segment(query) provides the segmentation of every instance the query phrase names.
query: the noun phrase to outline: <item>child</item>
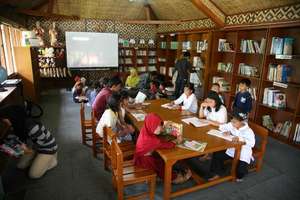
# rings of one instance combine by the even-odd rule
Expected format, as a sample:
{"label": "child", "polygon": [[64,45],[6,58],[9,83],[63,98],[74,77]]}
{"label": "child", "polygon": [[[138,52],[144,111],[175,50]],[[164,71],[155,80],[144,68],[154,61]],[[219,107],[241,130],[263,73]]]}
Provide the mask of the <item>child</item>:
{"label": "child", "polygon": [[158,83],[155,81],[151,81],[150,84],[150,88],[148,94],[148,98],[151,99],[156,99],[156,95],[158,91]]}
{"label": "child", "polygon": [[179,98],[169,104],[174,105],[178,105],[182,103],[184,104],[181,106],[180,107],[181,110],[185,110],[189,111],[193,113],[197,113],[198,109],[198,104],[197,99],[194,93],[194,88],[192,84],[186,84],[184,87],[184,92]]}
{"label": "child", "polygon": [[[237,142],[241,141],[246,143],[241,147],[241,152],[236,172],[237,176],[237,182],[241,182],[243,178],[248,172],[248,166],[253,159],[252,154],[252,149],[255,144],[255,136],[252,130],[248,125],[246,121],[247,115],[239,110],[235,108],[233,112],[233,117],[230,123],[225,124],[218,127],[226,135],[230,135],[234,136],[232,139],[233,142]],[[213,180],[219,178],[219,176],[222,172],[224,168],[224,161],[228,159],[232,159],[234,157],[235,149],[231,148],[225,151],[217,152],[213,154],[211,166],[211,178],[208,180]]]}
{"label": "child", "polygon": [[225,106],[222,103],[217,93],[213,91],[209,91],[207,98],[201,104],[199,112],[199,118],[206,118],[206,119],[211,121],[211,124],[216,125],[227,123],[227,110]]}
{"label": "child", "polygon": [[157,99],[164,98],[168,97],[167,96],[166,89],[165,90],[166,84],[163,82],[161,82],[159,86],[158,91],[156,97],[157,95]]}
{"label": "child", "polygon": [[85,104],[88,100],[85,95],[83,88],[83,85],[80,81],[75,87],[73,94],[73,100],[75,103],[79,103],[84,102]]}
{"label": "child", "polygon": [[100,137],[103,137],[103,128],[106,127],[111,127],[113,131],[117,133],[117,139],[119,143],[123,141],[131,141],[132,139],[131,133],[135,132],[134,131],[134,130],[131,126],[126,124],[127,126],[121,124],[119,120],[120,106],[121,95],[117,93],[113,93],[108,99],[107,104],[107,108],[104,112],[100,119],[98,124],[96,130]]}
{"label": "child", "polygon": [[[157,137],[163,129],[163,122],[161,118],[155,114],[151,113],[146,116],[143,127],[140,131],[136,145],[136,148],[134,156],[134,164],[139,167],[150,169],[154,170],[162,180],[164,176],[164,161],[158,156],[154,154],[155,150],[160,149],[170,149],[175,147],[175,142],[169,142],[162,140]],[[181,173],[176,173],[173,169],[172,176],[172,182],[176,184],[186,182],[191,176],[191,172],[188,168]],[[181,137],[177,142],[181,142]]]}
{"label": "child", "polygon": [[216,92],[218,95],[222,103],[223,105],[225,101],[224,102],[224,97],[222,95],[220,91],[220,85],[217,83],[213,83],[211,89],[211,90]]}
{"label": "child", "polygon": [[233,104],[233,111],[235,108],[238,109],[244,113],[248,114],[247,115],[251,112],[252,106],[252,99],[251,95],[248,91],[249,86],[250,88],[251,82],[249,79],[242,79],[239,83],[239,91],[236,95]]}
{"label": "child", "polygon": [[138,74],[136,69],[135,68],[131,68],[130,70],[130,74],[127,78],[125,84],[126,87],[134,88],[138,86],[140,79],[140,78]]}
{"label": "child", "polygon": [[91,92],[90,91],[89,100],[89,104],[92,105],[97,95],[100,91],[101,90],[100,87],[100,83],[99,81],[95,81],[93,84],[93,88]]}

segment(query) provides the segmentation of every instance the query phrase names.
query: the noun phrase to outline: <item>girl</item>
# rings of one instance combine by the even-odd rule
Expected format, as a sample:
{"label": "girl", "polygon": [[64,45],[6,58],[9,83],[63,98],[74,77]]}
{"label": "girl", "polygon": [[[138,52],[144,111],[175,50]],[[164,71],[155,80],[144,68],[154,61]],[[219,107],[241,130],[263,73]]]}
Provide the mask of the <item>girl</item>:
{"label": "girl", "polygon": [[227,123],[227,111],[225,106],[223,106],[219,96],[216,92],[212,91],[211,90],[208,94],[208,96],[201,105],[200,107],[199,114],[199,118],[205,118],[211,122],[211,124],[217,126],[221,124]]}
{"label": "girl", "polygon": [[[232,139],[233,142],[237,142],[241,141],[246,143],[241,147],[241,152],[238,164],[236,173],[237,177],[237,182],[243,181],[242,179],[248,172],[248,166],[253,159],[252,154],[252,149],[255,144],[255,136],[252,130],[248,125],[246,121],[247,119],[247,114],[242,112],[238,109],[234,109],[233,113],[233,117],[230,123],[224,124],[225,125],[220,125],[219,129],[226,135],[230,135],[234,136]],[[235,153],[235,148],[230,148],[225,151],[217,152],[213,154],[211,166],[211,178],[208,180],[213,180],[219,178],[219,175],[223,172],[224,166],[224,161],[233,158]]]}
{"label": "girl", "polygon": [[135,132],[131,125],[124,124],[123,126],[119,119],[121,95],[117,93],[113,93],[109,98],[107,104],[107,108],[100,119],[100,120],[97,126],[96,131],[99,135],[101,137],[103,137],[103,128],[106,127],[111,127],[112,129],[117,135],[118,142],[127,141],[131,141],[132,139],[131,133]]}
{"label": "girl", "polygon": [[197,113],[198,108],[198,104],[197,99],[194,93],[194,88],[192,84],[186,84],[184,88],[184,92],[179,98],[169,104],[174,105],[178,105],[182,103],[184,104],[181,106],[180,107],[181,110],[185,110],[189,111],[193,113]]}
{"label": "girl", "polygon": [[133,88],[137,87],[138,83],[139,85],[140,77],[139,78],[138,74],[135,68],[131,68],[130,70],[130,74],[127,78],[125,84],[128,87]]}
{"label": "girl", "polygon": [[[158,149],[169,149],[175,147],[175,142],[168,142],[161,140],[157,137],[163,129],[163,121],[158,115],[151,113],[146,116],[145,120],[144,125],[141,130],[136,144],[136,150],[134,156],[134,161],[135,165],[144,168],[153,170],[157,173],[160,178],[164,178],[164,162],[158,155],[154,155],[154,151]],[[186,182],[191,176],[191,171],[188,169],[181,173],[177,173],[173,170],[172,177],[172,182],[176,184]]]}

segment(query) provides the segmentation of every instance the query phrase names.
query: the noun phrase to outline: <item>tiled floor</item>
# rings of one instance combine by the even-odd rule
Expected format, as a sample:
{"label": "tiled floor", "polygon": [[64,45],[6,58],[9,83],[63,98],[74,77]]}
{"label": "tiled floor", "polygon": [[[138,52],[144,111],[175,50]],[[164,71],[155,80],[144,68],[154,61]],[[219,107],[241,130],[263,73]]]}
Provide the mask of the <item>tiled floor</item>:
{"label": "tiled floor", "polygon": [[[52,91],[42,96],[42,104],[44,109],[43,122],[51,131],[54,134],[59,145],[59,165],[54,169],[50,171],[42,178],[38,180],[31,180],[27,178],[26,172],[18,170],[14,167],[14,162],[10,163],[10,167],[5,175],[2,177],[5,190],[8,192],[19,192],[22,197],[25,193],[25,200],[79,200],[116,199],[116,194],[112,187],[110,174],[103,170],[103,164],[101,159],[94,159],[89,148],[81,144],[79,117],[79,105],[72,103],[71,94],[64,91]],[[222,200],[226,199],[231,200],[235,199],[240,200],[248,199],[263,200],[272,199],[276,200],[287,199],[293,200],[300,199],[300,151],[269,138],[263,170],[259,173],[252,173],[248,175],[242,183],[227,182],[204,190],[198,191],[175,199],[189,199]],[[156,200],[162,199],[163,190],[162,183],[158,182],[156,189]],[[144,190],[146,186],[142,186],[132,187],[126,190],[127,193]],[[193,184],[192,181],[182,186],[177,187]]]}

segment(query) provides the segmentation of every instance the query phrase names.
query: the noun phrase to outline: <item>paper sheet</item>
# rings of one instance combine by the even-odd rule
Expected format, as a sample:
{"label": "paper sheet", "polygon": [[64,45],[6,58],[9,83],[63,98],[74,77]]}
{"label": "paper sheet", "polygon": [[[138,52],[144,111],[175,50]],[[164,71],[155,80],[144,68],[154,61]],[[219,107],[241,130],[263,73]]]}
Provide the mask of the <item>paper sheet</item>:
{"label": "paper sheet", "polygon": [[138,92],[137,96],[135,98],[135,103],[143,103],[145,100],[147,96],[143,93],[142,92]]}
{"label": "paper sheet", "polygon": [[161,107],[169,109],[176,109],[177,107],[177,105],[170,105],[170,103],[166,103],[166,104],[161,105]]}
{"label": "paper sheet", "polygon": [[191,124],[198,128],[199,127],[208,126],[209,124],[210,123],[206,120],[197,118],[198,117],[192,117],[188,118],[182,119],[182,121],[188,124]]}
{"label": "paper sheet", "polygon": [[232,138],[235,137],[231,135],[227,136],[224,135],[223,132],[222,132],[218,130],[213,129],[209,131],[206,133],[217,137],[222,138],[229,141],[232,141]]}

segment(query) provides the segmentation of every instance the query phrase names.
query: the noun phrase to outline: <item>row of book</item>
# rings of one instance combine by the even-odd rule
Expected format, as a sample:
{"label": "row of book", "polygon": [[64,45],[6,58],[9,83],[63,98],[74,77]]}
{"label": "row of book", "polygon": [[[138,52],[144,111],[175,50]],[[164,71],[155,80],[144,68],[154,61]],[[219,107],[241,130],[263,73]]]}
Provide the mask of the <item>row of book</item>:
{"label": "row of book", "polygon": [[147,51],[145,50],[138,50],[137,52],[136,50],[136,55],[139,56],[146,56],[147,55]]}
{"label": "row of book", "polygon": [[247,65],[244,63],[240,63],[239,66],[239,74],[247,76],[256,77],[258,76],[258,69],[255,67],[248,65]]}
{"label": "row of book", "polygon": [[291,75],[292,70],[290,69],[292,68],[285,64],[269,64],[268,74],[267,78],[269,79],[267,80],[278,82],[286,83],[290,81]]}
{"label": "row of book", "polygon": [[222,77],[214,76],[213,79],[213,83],[218,83],[220,86],[220,91],[223,92],[227,92],[231,91],[231,87],[229,82],[227,81]]}
{"label": "row of book", "polygon": [[[147,67],[145,66],[141,66],[136,68],[138,72],[146,72],[147,71]],[[153,71],[157,71],[156,66],[148,66],[148,71],[151,71],[149,72]],[[129,72],[132,67],[125,67],[125,70],[123,71]]]}
{"label": "row of book", "polygon": [[294,134],[293,141],[297,143],[299,143],[300,141],[300,125],[299,122],[296,126],[296,128]]}
{"label": "row of book", "polygon": [[280,91],[281,90],[276,89],[273,87],[268,87],[264,89],[263,102],[263,104],[267,105],[271,107],[281,108],[285,108],[286,106],[286,95],[285,93]]}
{"label": "row of book", "polygon": [[234,49],[232,43],[229,42],[225,39],[219,39],[218,46],[218,52],[234,52]]}
{"label": "row of book", "polygon": [[290,37],[282,37],[284,38],[278,37],[272,37],[272,40],[270,52],[271,55],[292,55],[293,51],[293,48],[294,38]]}
{"label": "row of book", "polygon": [[131,50],[126,49],[128,50],[126,50],[122,49],[119,51],[119,55],[122,56],[133,56],[133,51]]}
{"label": "row of book", "polygon": [[[248,88],[247,91],[251,94],[251,98],[256,101],[257,99],[257,88],[253,87],[254,88]],[[240,92],[239,91],[239,84],[236,84],[236,93]]]}
{"label": "row of book", "polygon": [[217,68],[218,71],[223,72],[232,72],[233,64],[231,63],[225,63],[219,62]]}
{"label": "row of book", "polygon": [[264,52],[266,44],[266,40],[267,39],[263,38],[262,37],[260,45],[258,41],[252,40],[241,39],[240,49],[242,53],[253,53],[251,54],[255,53],[262,54]]}
{"label": "row of book", "polygon": [[[200,41],[196,41],[196,49],[197,53],[200,53],[207,50],[208,46],[207,40],[204,40]],[[193,41],[183,41],[182,44],[182,50],[190,50],[192,49],[192,45]],[[178,46],[179,42],[177,41],[171,41],[170,44],[170,49],[174,50],[178,49]],[[166,49],[167,47],[167,42],[163,41],[160,44],[160,48],[162,49]]]}
{"label": "row of book", "polygon": [[40,77],[51,78],[62,78],[71,77],[71,75],[67,69],[68,68],[55,67],[57,68],[41,68],[39,69],[40,75]]}
{"label": "row of book", "polygon": [[133,64],[132,58],[126,58],[124,59],[119,59],[119,64]]}
{"label": "row of book", "polygon": [[168,60],[165,58],[160,58],[162,57],[158,58],[158,62],[166,62]]}
{"label": "row of book", "polygon": [[283,136],[287,138],[288,138],[292,127],[292,122],[290,121],[280,122],[275,125],[270,115],[265,115],[263,116],[262,117],[262,125],[272,132]]}
{"label": "row of book", "polygon": [[[122,58],[124,59],[119,59],[119,64],[133,64],[132,58]],[[148,60],[148,64],[156,64],[156,59],[152,58]],[[144,62],[144,60],[142,59],[137,59],[137,64],[143,64]]]}

